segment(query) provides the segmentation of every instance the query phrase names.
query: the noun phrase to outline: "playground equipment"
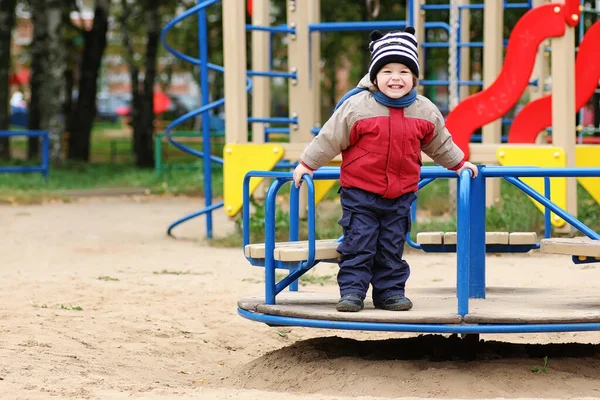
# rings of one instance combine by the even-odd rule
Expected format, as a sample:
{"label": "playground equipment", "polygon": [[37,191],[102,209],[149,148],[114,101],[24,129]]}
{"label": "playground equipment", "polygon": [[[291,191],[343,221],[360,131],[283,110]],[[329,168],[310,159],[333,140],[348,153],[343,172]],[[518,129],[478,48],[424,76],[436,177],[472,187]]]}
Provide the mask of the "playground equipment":
{"label": "playground equipment", "polygon": [[[574,299],[567,289],[511,288],[487,293],[486,280],[486,252],[520,252],[540,248],[542,252],[573,255],[573,262],[600,262],[600,235],[521,181],[518,177],[543,177],[548,181],[550,177],[600,177],[600,168],[548,168],[483,166],[474,180],[466,170],[458,179],[457,232],[453,234],[429,233],[422,236],[422,243],[408,242],[412,247],[426,251],[456,252],[457,268],[456,292],[449,290],[411,288],[410,292],[416,306],[409,312],[390,312],[374,309],[367,305],[360,313],[340,313],[335,310],[336,295],[297,292],[297,280],[319,262],[337,262],[337,246],[342,238],[315,241],[315,185],[313,179],[305,175],[305,182],[308,189],[308,241],[298,241],[299,190],[292,185],[290,197],[290,242],[275,243],[275,200],[278,192],[293,176],[288,172],[250,171],[244,179],[244,253],[251,265],[265,267],[265,295],[242,298],[238,303],[238,313],[244,318],[276,326],[283,325],[337,329],[475,334],[486,333],[546,332],[600,330],[600,310],[589,306],[590,302],[597,302],[598,294],[593,292]],[[538,243],[535,233],[521,232],[485,232],[485,184],[489,178],[503,178],[548,208],[547,219],[551,210],[589,238],[565,239],[550,238],[550,226],[547,221],[546,237]],[[274,179],[265,198],[265,243],[251,244],[249,231],[250,181],[254,177]],[[437,178],[456,178],[456,173],[437,167],[423,167],[420,188]],[[314,173],[314,180],[339,179],[339,168],[325,168]],[[277,283],[275,269],[289,270],[289,274]],[[283,292],[289,286],[291,291]]]}
{"label": "playground equipment", "polygon": [[41,163],[37,166],[0,166],[0,173],[6,172],[15,173],[42,173],[45,179],[48,179],[49,173],[49,131],[0,131],[0,137],[13,137],[17,136],[32,137],[38,137],[42,139],[41,146],[42,151],[41,154]]}
{"label": "playground equipment", "polygon": [[[483,5],[467,5],[454,0],[448,5],[408,4],[408,20],[380,23],[319,23],[319,2],[287,1],[288,25],[283,27],[262,26],[268,19],[268,1],[254,1],[252,7],[253,26],[245,26],[245,11],[236,0],[223,0],[224,43],[225,69],[207,63],[206,46],[201,43],[199,60],[188,57],[169,47],[165,40],[166,32],[181,19],[197,12],[200,23],[200,37],[206,37],[205,8],[218,0],[207,0],[183,14],[164,28],[162,42],[172,53],[201,67],[202,73],[212,69],[225,73],[226,144],[223,159],[210,155],[208,110],[223,104],[222,100],[208,105],[207,78],[202,74],[203,108],[186,115],[183,120],[202,113],[204,152],[200,153],[177,142],[169,135],[177,120],[164,133],[176,147],[204,158],[205,174],[210,170],[210,161],[224,163],[225,198],[223,203],[212,204],[209,176],[205,183],[207,208],[175,222],[169,228],[203,213],[207,213],[207,232],[210,236],[212,210],[224,205],[227,215],[234,215],[243,207],[244,253],[251,265],[265,267],[265,295],[240,299],[238,312],[243,317],[273,325],[292,325],[324,328],[457,333],[530,332],[600,330],[600,311],[585,306],[595,294],[579,302],[569,298],[567,290],[555,290],[525,299],[518,288],[509,296],[489,291],[486,285],[485,252],[524,252],[534,249],[552,253],[571,255],[575,263],[600,262],[600,235],[576,219],[574,178],[600,179],[599,165],[575,169],[575,71],[574,26],[581,21],[578,1],[538,5],[526,13],[512,30],[502,70],[502,6],[515,6],[489,0]],[[307,197],[292,187],[290,198],[290,242],[275,243],[275,200],[278,192],[292,177],[289,171],[273,172],[275,168],[289,169],[295,165],[304,146],[319,130],[317,65],[319,32],[330,30],[400,29],[408,24],[416,26],[423,49],[437,45],[423,41],[425,29],[446,29],[450,37],[451,59],[462,67],[452,68],[448,82],[455,97],[472,82],[464,81],[464,53],[469,44],[464,39],[467,29],[460,30],[462,11],[478,7],[484,9],[486,23],[485,90],[460,102],[448,115],[447,124],[455,139],[473,162],[485,164],[510,163],[530,164],[529,160],[536,150],[501,143],[500,118],[513,107],[529,84],[532,72],[537,71],[538,98],[543,96],[543,66],[538,63],[540,46],[551,37],[553,58],[561,60],[552,64],[552,89],[551,112],[553,147],[538,146],[560,162],[562,168],[482,166],[478,177],[472,180],[465,171],[458,179],[458,232],[421,232],[412,246],[427,252],[457,252],[457,292],[413,291],[418,307],[407,313],[387,313],[381,310],[368,310],[355,314],[336,313],[332,305],[338,297],[318,297],[297,292],[298,279],[320,261],[336,261],[339,238],[315,241],[315,210],[318,189],[324,181],[335,182],[339,177],[339,168],[327,167],[315,172],[314,181],[306,176]],[[533,232],[485,232],[486,200],[496,178],[503,178],[543,205],[546,218],[545,238],[539,241]],[[265,198],[265,243],[249,243],[250,196],[262,179],[272,179]],[[290,118],[268,118],[268,88],[263,78],[275,76],[290,78]],[[258,31],[288,35],[288,72],[268,72],[268,38],[260,36]],[[589,239],[551,239],[551,213],[586,235]],[[288,124],[289,143],[263,143],[271,122]],[[550,179],[568,179],[566,210],[552,201]],[[451,24],[426,23],[425,12],[442,6],[452,11]],[[456,173],[435,167],[422,168],[420,188],[439,177],[456,178]],[[253,43],[259,50],[253,53],[253,66],[259,71],[246,71],[246,47],[245,34],[248,29],[253,32]],[[306,209],[309,229],[308,241],[298,241],[299,214]],[[248,118],[246,92],[253,87],[246,76],[254,76],[253,107],[256,116]],[[543,195],[518,178],[544,179]],[[482,143],[470,143],[474,130],[484,125]],[[597,41],[598,29],[588,30],[585,43]],[[278,267],[290,273],[277,283],[275,272]],[[253,125],[252,143],[248,143],[248,123]],[[424,80],[422,84],[440,84]],[[280,293],[289,286],[290,292]]]}
{"label": "playground equipment", "polygon": [[[319,22],[320,1],[286,1],[287,25],[269,27],[269,0],[250,1],[247,6],[252,15],[252,25],[246,25],[246,10],[235,0],[222,0],[225,68],[208,63],[206,40],[200,40],[198,59],[183,54],[169,46],[166,39],[168,31],[184,18],[198,15],[200,39],[207,38],[206,8],[220,0],[206,0],[177,17],[163,28],[161,40],[166,49],[178,57],[200,67],[203,106],[174,121],[164,132],[168,141],[178,149],[203,158],[204,187],[206,208],[174,222],[168,229],[169,234],[179,224],[200,215],[206,215],[207,237],[212,237],[212,212],[223,206],[228,216],[235,216],[242,208],[241,183],[245,172],[262,166],[252,162],[267,154],[273,155],[268,163],[275,170],[295,167],[304,146],[319,130],[319,47],[321,32],[377,29],[386,30],[402,29],[407,25],[415,25],[422,52],[441,47],[448,48],[450,53],[449,76],[447,80],[420,80],[420,88],[443,85],[450,88],[451,105],[457,104],[447,117],[447,125],[455,140],[470,157],[470,161],[490,165],[534,165],[531,160],[539,160],[538,166],[549,165],[536,147],[526,146],[518,152],[513,144],[534,143],[540,132],[552,126],[551,152],[565,154],[559,158],[563,166],[597,166],[596,160],[600,159],[600,146],[581,151],[575,148],[575,114],[594,92],[593,83],[599,79],[597,55],[591,48],[600,37],[599,21],[584,33],[583,13],[598,13],[597,9],[581,8],[577,0],[548,4],[538,0],[520,3],[486,0],[484,4],[471,4],[463,0],[452,0],[447,4],[430,4],[407,1],[407,20],[359,22]],[[225,129],[226,151],[224,157],[237,164],[224,166],[224,201],[213,205],[211,173],[211,163],[223,163],[223,158],[210,154],[210,110],[224,104],[227,117]],[[270,117],[269,79],[275,77],[289,79],[289,117]],[[177,124],[201,114],[203,151],[197,151],[180,142],[171,134]],[[572,213],[577,215],[575,178],[557,180],[553,178],[552,199]],[[289,71],[272,71],[269,46],[272,35],[287,35]],[[507,8],[530,9],[512,30],[504,60],[503,11]],[[225,99],[208,104],[208,70],[223,72],[225,77]],[[469,14],[470,10],[484,10],[484,41],[480,43],[469,42]],[[485,45],[482,81],[469,80],[469,49]],[[514,122],[501,117],[515,106],[526,89],[531,91],[532,102],[517,117],[508,135],[502,136],[502,126]],[[546,96],[545,82],[548,75],[548,57],[544,57],[546,42],[551,39],[551,57],[562,61],[552,64],[552,98]],[[489,206],[499,198],[499,181],[493,180],[486,185],[486,202]],[[437,10],[450,10],[450,23],[426,21],[428,14]],[[442,30],[448,34],[448,42],[428,42],[425,33],[430,30]],[[252,34],[252,71],[246,71],[246,31]],[[317,202],[336,181],[320,181],[316,182]],[[271,134],[286,134],[290,142],[273,144],[265,141]],[[575,65],[575,26],[579,26],[580,40],[577,69]],[[483,85],[485,90],[467,99],[469,86]],[[248,117],[246,92],[251,91],[253,116]],[[594,185],[584,185],[597,200],[599,194]],[[561,218],[553,218],[552,222],[557,228],[566,224]],[[252,142],[248,143],[248,124],[252,125]],[[475,129],[482,127],[482,135],[476,141]],[[287,124],[287,128],[271,127],[272,124]],[[534,187],[542,187],[541,179],[537,180]],[[579,133],[587,132],[587,128],[579,127]],[[577,74],[577,97],[574,92]]]}

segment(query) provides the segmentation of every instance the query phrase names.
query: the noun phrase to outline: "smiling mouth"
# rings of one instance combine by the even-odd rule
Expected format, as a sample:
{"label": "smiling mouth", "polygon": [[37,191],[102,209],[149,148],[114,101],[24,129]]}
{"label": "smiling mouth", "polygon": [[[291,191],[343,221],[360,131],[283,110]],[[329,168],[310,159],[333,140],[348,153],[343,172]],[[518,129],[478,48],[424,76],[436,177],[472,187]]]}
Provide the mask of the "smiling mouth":
{"label": "smiling mouth", "polygon": [[396,90],[400,90],[404,88],[403,86],[395,85],[389,85],[391,86],[387,86],[391,89]]}

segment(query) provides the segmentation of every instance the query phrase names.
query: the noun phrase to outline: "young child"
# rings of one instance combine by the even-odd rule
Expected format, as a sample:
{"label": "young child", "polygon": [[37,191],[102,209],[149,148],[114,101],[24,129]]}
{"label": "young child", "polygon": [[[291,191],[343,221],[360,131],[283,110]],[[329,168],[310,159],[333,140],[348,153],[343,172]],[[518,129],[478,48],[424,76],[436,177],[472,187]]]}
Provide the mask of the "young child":
{"label": "young child", "polygon": [[377,31],[371,33],[369,73],[360,82],[354,94],[342,101],[318,134],[302,153],[300,165],[294,170],[293,177],[296,187],[300,186],[302,177],[325,165],[338,154],[342,154],[340,199],[343,213],[339,223],[343,229],[344,239],[338,247],[340,257],[338,279],[341,297],[335,309],[342,312],[358,312],[364,307],[364,301],[370,282],[374,288],[372,294],[375,307],[387,310],[404,311],[412,308],[412,303],[405,295],[405,285],[410,273],[409,265],[403,258],[403,248],[410,229],[410,207],[416,197],[421,167],[421,150],[438,164],[459,174],[465,169],[471,170],[473,176],[477,176],[477,167],[464,159],[464,154],[454,143],[444,124],[443,116],[434,104],[424,96],[417,96],[415,88],[419,71],[417,47],[414,28],[409,27],[403,32],[393,32],[383,35]]}

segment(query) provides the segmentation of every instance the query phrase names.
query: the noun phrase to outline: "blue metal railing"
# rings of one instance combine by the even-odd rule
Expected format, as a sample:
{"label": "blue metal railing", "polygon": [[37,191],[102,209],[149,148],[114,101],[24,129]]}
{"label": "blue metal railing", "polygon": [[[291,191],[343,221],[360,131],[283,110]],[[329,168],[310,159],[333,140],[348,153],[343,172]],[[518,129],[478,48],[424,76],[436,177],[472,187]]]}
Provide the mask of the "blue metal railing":
{"label": "blue metal railing", "polygon": [[36,166],[0,166],[0,173],[41,173],[47,181],[49,174],[49,146],[50,148],[49,132],[40,130],[18,131],[14,131],[0,130],[0,138],[7,138],[19,136],[28,137],[38,137],[42,139],[41,148],[41,158],[40,165]]}
{"label": "blue metal railing", "polygon": [[[469,171],[465,171],[458,177],[455,172],[438,167],[422,167],[420,189],[437,178],[458,178],[457,228],[457,280],[456,284],[457,312],[462,318],[469,314],[469,299],[486,297],[485,281],[486,272],[485,265],[485,182],[487,178],[503,178],[546,207],[546,237],[550,237],[550,210],[593,240],[600,240],[600,235],[548,199],[550,177],[600,177],[600,168],[557,168],[480,166],[477,178],[471,178]],[[275,304],[277,294],[286,287],[290,285],[315,264],[316,234],[315,230],[314,180],[327,179],[339,179],[339,167],[328,167],[314,172],[314,177],[303,176],[308,188],[309,211],[308,254],[305,261],[299,263],[291,274],[279,282],[275,282],[275,270],[278,266],[273,257],[275,246],[275,210],[277,193],[285,183],[292,181],[292,172],[280,172],[250,171],[244,181],[243,229],[244,249],[250,242],[249,213],[249,182],[252,177],[273,178],[265,202],[265,304]],[[388,331],[482,333],[550,332],[569,331],[600,330],[600,323],[515,324],[467,325],[363,323],[355,322],[320,321],[272,316],[238,310],[240,315],[253,320],[275,324],[340,329],[360,329]],[[520,177],[543,177],[547,184],[543,196],[518,179]],[[299,204],[297,199],[298,190],[293,187],[290,199],[290,222],[297,221]],[[298,226],[291,223],[290,241],[298,240]],[[252,257],[247,257],[251,263]]]}

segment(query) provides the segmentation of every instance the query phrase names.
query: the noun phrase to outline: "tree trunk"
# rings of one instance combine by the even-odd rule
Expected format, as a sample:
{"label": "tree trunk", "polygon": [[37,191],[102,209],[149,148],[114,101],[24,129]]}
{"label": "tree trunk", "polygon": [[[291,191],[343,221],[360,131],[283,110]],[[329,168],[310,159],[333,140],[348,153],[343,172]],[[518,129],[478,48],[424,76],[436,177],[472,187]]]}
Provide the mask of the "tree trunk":
{"label": "tree trunk", "polygon": [[84,51],[80,70],[79,93],[77,103],[73,117],[69,139],[68,158],[72,160],[90,161],[90,140],[93,123],[96,116],[97,108],[96,101],[98,77],[102,59],[107,43],[108,20],[110,0],[96,0],[93,29],[84,32]]}
{"label": "tree trunk", "polygon": [[[64,131],[64,123],[62,113],[62,103],[64,99],[64,78],[65,62],[62,41],[62,31],[65,3],[61,0],[31,0],[31,7],[33,27],[33,38],[31,46],[31,94],[32,98],[30,110],[29,129],[41,129],[49,131],[50,141],[50,159],[54,165],[62,162],[62,138]],[[38,138],[32,138],[28,154],[31,159],[39,153]]]}
{"label": "tree trunk", "polygon": [[[11,35],[15,22],[15,9],[17,0],[0,0],[0,130],[8,130],[10,126],[9,115],[9,101],[10,93],[9,79],[11,55]],[[10,160],[10,145],[9,138],[0,138],[0,159]]]}
{"label": "tree trunk", "polygon": [[156,77],[160,28],[159,5],[157,0],[150,0],[148,4],[147,12],[148,41],[147,39],[146,56],[145,73],[143,85],[143,93],[141,97],[142,106],[139,120],[134,131],[134,139],[137,143],[136,164],[139,167],[152,168],[154,164],[153,138],[154,130],[154,88]]}
{"label": "tree trunk", "polygon": [[120,17],[123,45],[130,72],[132,96],[131,122],[133,127],[132,147],[136,166],[146,168],[152,168],[154,164],[153,144],[154,116],[154,88],[160,31],[159,0],[149,0],[146,4],[143,11],[146,17],[147,37],[144,78],[141,87],[139,80],[139,69],[134,60],[134,52],[127,21],[132,15],[132,9],[126,0],[122,0],[121,4],[123,11]]}

